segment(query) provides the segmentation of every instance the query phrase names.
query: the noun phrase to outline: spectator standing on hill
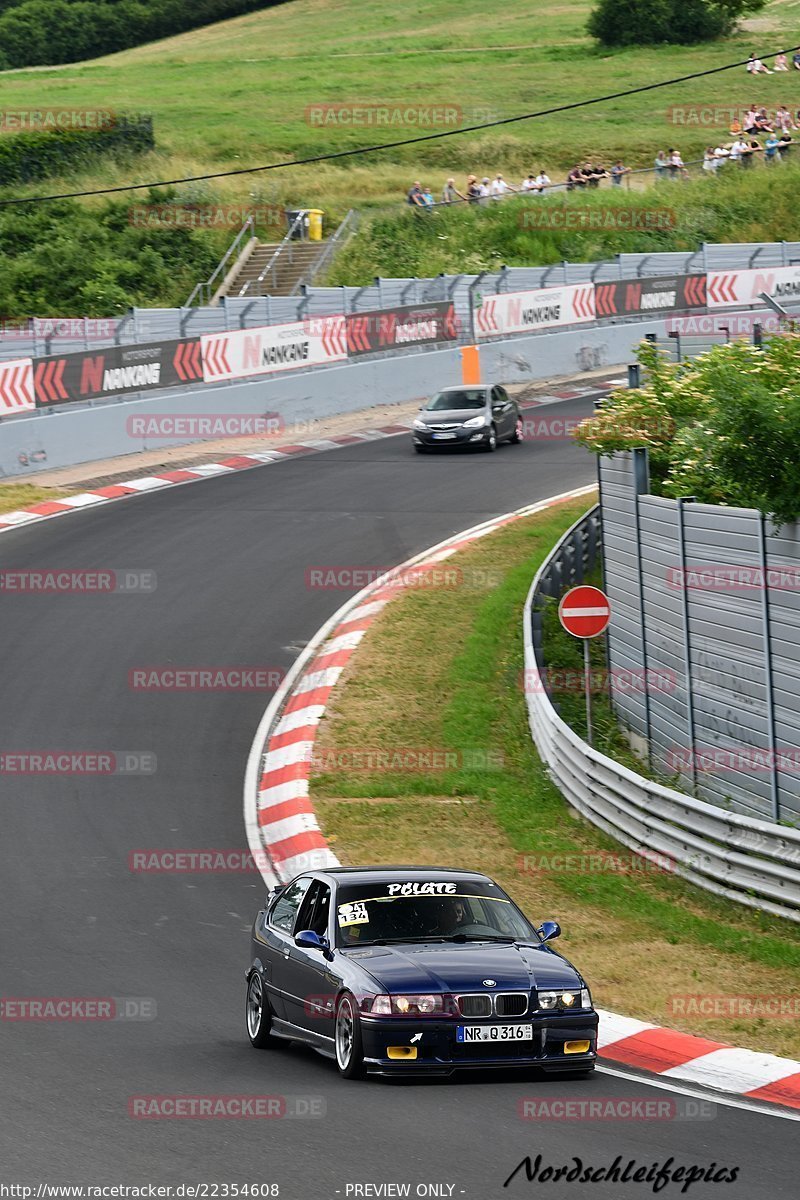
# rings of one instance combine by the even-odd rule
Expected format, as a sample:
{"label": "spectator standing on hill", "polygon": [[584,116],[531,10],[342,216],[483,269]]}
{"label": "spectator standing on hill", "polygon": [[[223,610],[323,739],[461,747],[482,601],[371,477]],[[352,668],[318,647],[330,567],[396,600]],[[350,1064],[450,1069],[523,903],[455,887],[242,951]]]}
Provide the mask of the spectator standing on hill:
{"label": "spectator standing on hill", "polygon": [[473,175],[469,175],[467,181],[467,198],[469,202],[476,204],[479,202],[481,194],[480,190],[480,186],[477,181],[477,177]]}
{"label": "spectator standing on hill", "polygon": [[505,195],[518,191],[505,181],[502,174],[498,172],[490,188],[491,194],[494,199],[500,199]]}
{"label": "spectator standing on hill", "polygon": [[656,182],[664,180],[669,173],[667,156],[663,150],[659,150],[657,154],[654,162],[655,178]]}
{"label": "spectator standing on hill", "polygon": [[547,174],[542,170],[540,169],[539,173],[536,177],[535,182],[535,190],[539,193],[543,193],[547,187],[551,186],[551,181]]}
{"label": "spectator standing on hill", "polygon": [[442,190],[441,201],[444,204],[451,204],[461,200],[468,198],[458,191],[455,186],[455,179],[449,178],[446,182]]}
{"label": "spectator standing on hill", "polygon": [[768,136],[764,147],[765,155],[765,162],[768,164],[774,164],[781,161],[780,146],[779,140],[775,132],[771,132]]}
{"label": "spectator standing on hill", "polygon": [[679,150],[675,148],[670,148],[668,161],[670,176],[674,181],[681,177],[686,177],[688,173]]}
{"label": "spectator standing on hill", "polygon": [[621,186],[623,177],[626,174],[631,172],[631,168],[624,166],[622,160],[618,160],[611,168],[610,173],[613,186]]}
{"label": "spectator standing on hill", "polygon": [[748,145],[740,135],[734,142],[730,149],[730,157],[731,161],[739,163],[741,165],[743,158],[748,152]]}
{"label": "spectator standing on hill", "polygon": [[489,177],[484,177],[479,185],[480,193],[478,202],[484,205],[487,204],[491,196],[490,187],[490,182]]}
{"label": "spectator standing on hill", "polygon": [[719,162],[712,147],[708,146],[704,152],[703,163],[703,170],[710,174],[715,174],[719,164]]}
{"label": "spectator standing on hill", "polygon": [[522,181],[519,190],[524,193],[535,191],[535,176],[533,172],[530,172],[528,176]]}
{"label": "spectator standing on hill", "polygon": [[566,182],[567,191],[570,191],[577,187],[581,188],[586,186],[586,178],[583,169],[580,165],[576,165],[568,174]]}

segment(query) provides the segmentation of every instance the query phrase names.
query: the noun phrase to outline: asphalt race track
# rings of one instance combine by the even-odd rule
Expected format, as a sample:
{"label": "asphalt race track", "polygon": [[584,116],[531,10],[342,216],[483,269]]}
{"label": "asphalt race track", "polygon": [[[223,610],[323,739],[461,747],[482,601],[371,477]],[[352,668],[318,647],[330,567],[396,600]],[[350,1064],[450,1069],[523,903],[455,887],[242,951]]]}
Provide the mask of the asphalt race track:
{"label": "asphalt race track", "polygon": [[[415,456],[405,435],[148,495],[2,535],[2,569],[131,569],[155,571],[158,586],[151,594],[2,596],[2,750],[150,751],[158,757],[156,774],[140,776],[2,777],[1,990],[4,997],[135,997],[156,1005],[154,1019],[74,1022],[0,1021],[0,1156],[5,1180],[28,1184],[278,1184],[285,1200],[322,1200],[393,1192],[347,1190],[356,1184],[444,1185],[426,1194],[484,1199],[517,1195],[620,1197],[652,1196],[652,1184],[527,1183],[522,1171],[505,1190],[502,1184],[527,1153],[557,1167],[578,1154],[587,1165],[609,1165],[618,1153],[644,1166],[673,1157],[674,1165],[739,1167],[737,1183],[694,1183],[688,1196],[786,1200],[798,1196],[798,1124],[718,1103],[700,1119],[538,1123],[519,1119],[522,1097],[631,1097],[699,1105],[686,1097],[606,1074],[572,1084],[483,1075],[438,1082],[341,1082],[333,1064],[304,1049],[251,1050],[243,1020],[249,926],[264,890],[258,875],[134,875],[128,856],[140,848],[246,849],[242,817],[242,778],[252,736],[270,696],[261,693],[155,693],[130,690],[128,670],[144,666],[289,666],[299,649],[350,593],[307,589],[304,572],[315,565],[388,567],[466,527],[510,509],[593,481],[594,461],[566,440],[501,447],[495,455]],[[269,1120],[141,1120],[128,1115],[128,1098],[137,1095],[265,1095],[282,1096],[295,1116]],[[589,415],[592,401],[559,404],[558,417]],[[679,1183],[658,1194],[681,1196]]]}

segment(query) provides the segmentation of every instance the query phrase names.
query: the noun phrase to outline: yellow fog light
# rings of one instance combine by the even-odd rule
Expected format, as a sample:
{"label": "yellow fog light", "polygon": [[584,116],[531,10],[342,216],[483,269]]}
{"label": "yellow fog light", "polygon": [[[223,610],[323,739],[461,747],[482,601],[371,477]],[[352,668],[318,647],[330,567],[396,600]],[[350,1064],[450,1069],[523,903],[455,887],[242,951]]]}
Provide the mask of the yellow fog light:
{"label": "yellow fog light", "polygon": [[590,1048],[590,1040],[573,1040],[564,1042],[564,1054],[583,1054],[589,1052]]}
{"label": "yellow fog light", "polygon": [[387,1046],[387,1055],[389,1059],[417,1059],[417,1046]]}

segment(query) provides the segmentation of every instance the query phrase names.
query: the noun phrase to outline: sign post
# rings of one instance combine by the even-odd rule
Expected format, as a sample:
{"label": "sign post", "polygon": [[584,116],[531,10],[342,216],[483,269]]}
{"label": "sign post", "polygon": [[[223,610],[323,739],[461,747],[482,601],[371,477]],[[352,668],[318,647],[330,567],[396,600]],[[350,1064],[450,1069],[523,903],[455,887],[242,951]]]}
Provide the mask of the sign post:
{"label": "sign post", "polygon": [[562,598],[559,605],[559,619],[564,629],[573,636],[583,640],[585,689],[587,725],[587,740],[591,746],[593,741],[590,658],[589,651],[589,641],[605,632],[610,620],[611,613],[609,599],[603,591],[595,587],[587,585],[580,585],[569,590]]}

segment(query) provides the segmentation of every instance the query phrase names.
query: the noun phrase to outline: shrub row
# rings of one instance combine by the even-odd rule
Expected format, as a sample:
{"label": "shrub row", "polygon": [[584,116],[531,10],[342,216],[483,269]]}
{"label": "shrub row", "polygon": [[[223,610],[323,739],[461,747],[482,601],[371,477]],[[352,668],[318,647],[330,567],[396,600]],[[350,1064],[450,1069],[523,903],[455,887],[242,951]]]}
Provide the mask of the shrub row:
{"label": "shrub row", "polygon": [[99,157],[144,152],[155,148],[152,117],[141,115],[133,116],[117,115],[94,128],[36,129],[0,136],[0,186],[24,183],[88,166]]}

